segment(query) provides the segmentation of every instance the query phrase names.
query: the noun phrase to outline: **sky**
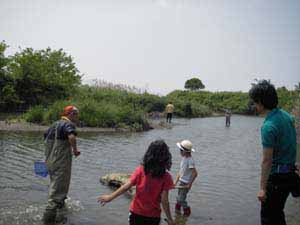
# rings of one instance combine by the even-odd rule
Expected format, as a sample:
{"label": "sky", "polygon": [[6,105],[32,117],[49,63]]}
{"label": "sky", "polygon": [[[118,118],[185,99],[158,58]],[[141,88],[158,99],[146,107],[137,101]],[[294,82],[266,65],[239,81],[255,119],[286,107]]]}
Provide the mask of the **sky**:
{"label": "sky", "polygon": [[138,87],[151,93],[164,95],[176,89],[184,89],[185,80],[195,77],[199,78],[205,86],[205,90],[214,91],[248,91],[254,79],[269,79],[277,87],[285,86],[289,89],[294,89],[294,85],[300,82],[300,0],[136,0],[0,0],[0,41],[4,40],[10,46],[5,55],[11,55],[25,48],[30,47],[36,50],[44,49],[48,47],[52,49],[62,49],[72,56],[81,74],[83,83],[89,83],[94,79],[99,79],[118,84],[124,84]]}

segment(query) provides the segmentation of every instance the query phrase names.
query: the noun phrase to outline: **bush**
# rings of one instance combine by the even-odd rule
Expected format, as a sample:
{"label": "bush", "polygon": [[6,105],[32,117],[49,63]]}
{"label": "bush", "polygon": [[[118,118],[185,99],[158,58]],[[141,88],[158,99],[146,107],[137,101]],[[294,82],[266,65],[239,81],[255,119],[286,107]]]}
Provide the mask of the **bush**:
{"label": "bush", "polygon": [[31,108],[30,108],[24,116],[24,117],[27,122],[38,123],[42,123],[44,119],[45,110],[44,109],[42,106],[36,106]]}
{"label": "bush", "polygon": [[[215,112],[223,111],[224,109],[229,108],[235,113],[244,113],[248,110],[248,106],[249,100],[248,93],[236,92],[214,92],[216,93],[205,91],[197,92],[176,90],[167,95],[168,99],[174,102],[175,110],[176,114],[180,116],[185,116],[184,109],[184,105],[191,101],[191,105],[192,103],[193,116],[205,116],[210,115],[212,111]],[[178,109],[175,108],[178,107]]]}
{"label": "bush", "polygon": [[[130,128],[134,130],[149,129],[150,126],[145,118],[145,114],[155,111],[163,112],[168,102],[172,101],[174,105],[174,114],[179,117],[203,117],[211,115],[214,112],[222,112],[228,108],[234,113],[243,113],[252,112],[250,103],[248,93],[238,92],[212,92],[204,91],[198,92],[177,90],[172,92],[166,96],[162,97],[146,93],[140,94],[121,89],[102,88],[82,85],[74,93],[70,100],[60,100],[50,105],[45,112],[42,106],[34,107],[29,110],[26,114],[26,120],[32,122],[48,124],[59,119],[61,113],[66,105],[76,105],[80,110],[79,118],[83,125],[94,127],[109,127]],[[289,111],[293,107],[294,103],[299,97],[299,92],[295,91],[289,91],[285,89],[278,89],[279,102],[279,106]]]}
{"label": "bush", "polygon": [[200,104],[196,102],[193,102],[192,105],[192,109],[193,117],[201,117],[210,116],[212,113],[208,106]]}
{"label": "bush", "polygon": [[[62,49],[56,50],[52,50],[48,48],[44,50],[38,50],[36,51],[30,48],[22,50],[9,58],[9,62],[7,65],[7,74],[5,74],[5,78],[9,83],[9,90],[6,84],[6,91],[1,94],[13,97],[11,101],[6,101],[9,107],[12,107],[11,110],[18,109],[27,109],[32,106],[41,105],[47,106],[60,99],[63,100],[76,90],[81,81],[81,76],[76,67],[72,57],[66,54]],[[9,104],[12,100],[15,104]]]}
{"label": "bush", "polygon": [[49,124],[53,122],[58,120],[61,116],[61,112],[62,113],[65,106],[73,104],[69,101],[56,101],[55,103],[48,107],[47,111],[45,113],[44,118],[44,122],[45,124]]}

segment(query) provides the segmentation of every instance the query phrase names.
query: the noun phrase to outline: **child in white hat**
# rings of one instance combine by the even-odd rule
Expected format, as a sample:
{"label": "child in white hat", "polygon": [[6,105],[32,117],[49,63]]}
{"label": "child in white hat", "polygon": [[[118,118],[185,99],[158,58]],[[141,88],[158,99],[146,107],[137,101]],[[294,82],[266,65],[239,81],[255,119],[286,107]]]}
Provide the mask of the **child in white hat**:
{"label": "child in white hat", "polygon": [[180,213],[181,209],[181,207],[183,208],[184,216],[188,216],[191,214],[191,210],[186,200],[187,196],[187,194],[191,188],[194,181],[198,174],[196,168],[195,169],[195,164],[193,159],[191,153],[195,151],[192,147],[192,142],[188,140],[184,140],[179,143],[177,143],[178,148],[180,149],[180,153],[182,157],[182,160],[180,164],[180,169],[177,175],[175,182],[175,187],[179,189],[178,190],[177,202],[175,206],[175,209],[176,213]]}

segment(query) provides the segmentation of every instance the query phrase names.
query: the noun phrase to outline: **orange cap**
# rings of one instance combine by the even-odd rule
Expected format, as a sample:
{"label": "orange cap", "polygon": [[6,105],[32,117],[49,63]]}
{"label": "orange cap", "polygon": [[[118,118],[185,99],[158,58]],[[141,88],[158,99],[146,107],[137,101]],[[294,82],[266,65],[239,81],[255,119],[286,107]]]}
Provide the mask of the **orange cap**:
{"label": "orange cap", "polygon": [[71,106],[67,106],[64,108],[63,115],[66,116],[72,113],[78,113],[79,111],[75,106],[69,105]]}

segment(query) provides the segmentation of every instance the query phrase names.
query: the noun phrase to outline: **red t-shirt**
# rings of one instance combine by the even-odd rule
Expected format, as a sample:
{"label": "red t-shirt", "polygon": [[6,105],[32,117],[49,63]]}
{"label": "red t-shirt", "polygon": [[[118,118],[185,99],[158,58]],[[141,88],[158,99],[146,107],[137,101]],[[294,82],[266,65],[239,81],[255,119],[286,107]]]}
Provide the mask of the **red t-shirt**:
{"label": "red t-shirt", "polygon": [[136,186],[136,193],[130,205],[130,211],[136,214],[148,217],[160,218],[161,212],[160,204],[161,202],[161,194],[163,190],[169,190],[174,188],[174,184],[171,175],[167,172],[160,178],[154,178],[149,174],[145,175],[143,166],[139,166],[133,173],[130,178],[131,183]]}

